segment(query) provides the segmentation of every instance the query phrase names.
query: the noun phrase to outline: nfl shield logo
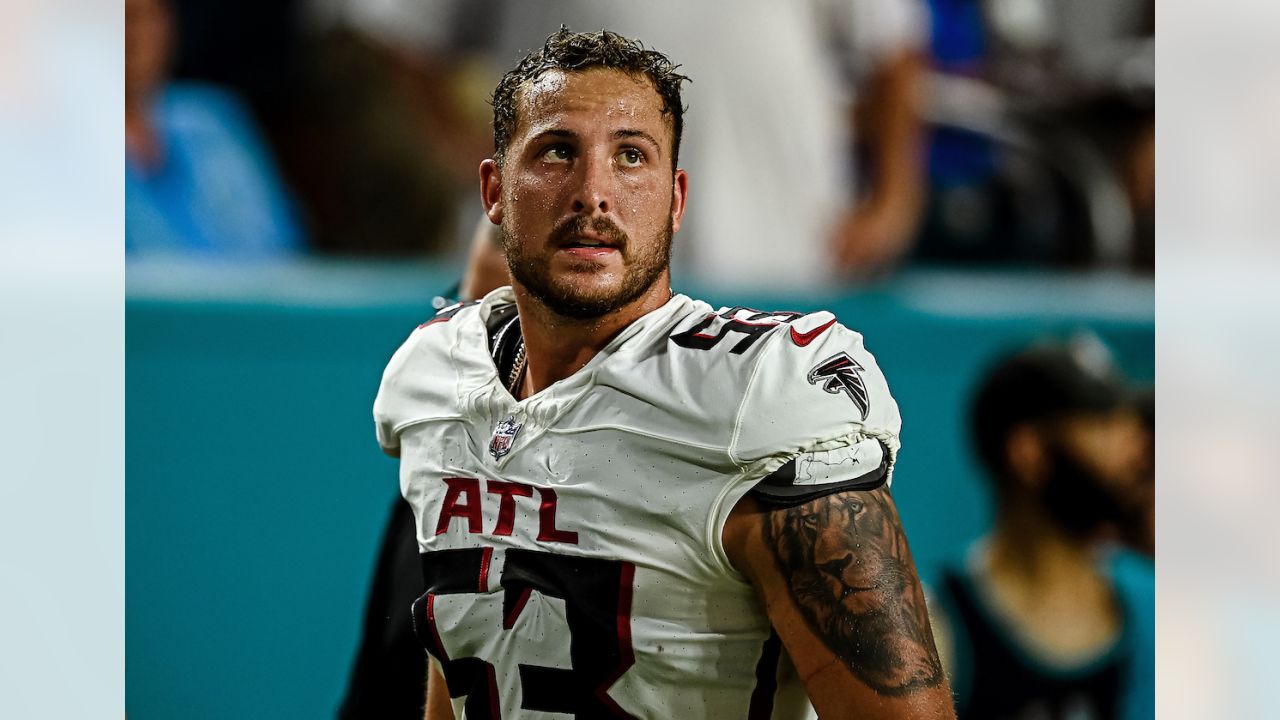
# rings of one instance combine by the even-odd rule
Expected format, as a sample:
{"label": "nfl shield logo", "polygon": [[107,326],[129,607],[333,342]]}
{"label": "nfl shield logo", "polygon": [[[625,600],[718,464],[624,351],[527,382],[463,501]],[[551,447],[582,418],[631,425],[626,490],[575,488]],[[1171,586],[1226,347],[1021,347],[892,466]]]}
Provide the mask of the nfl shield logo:
{"label": "nfl shield logo", "polygon": [[515,437],[522,426],[516,423],[513,416],[499,422],[496,427],[489,446],[489,451],[495,459],[503,457],[510,451]]}

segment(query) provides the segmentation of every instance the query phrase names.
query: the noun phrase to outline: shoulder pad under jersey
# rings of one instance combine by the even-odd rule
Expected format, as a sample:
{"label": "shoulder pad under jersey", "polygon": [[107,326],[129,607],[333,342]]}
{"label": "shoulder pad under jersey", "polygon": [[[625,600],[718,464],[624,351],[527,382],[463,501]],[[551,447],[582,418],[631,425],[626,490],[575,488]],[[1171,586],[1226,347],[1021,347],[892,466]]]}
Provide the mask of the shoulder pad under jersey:
{"label": "shoulder pad under jersey", "polygon": [[830,312],[820,312],[797,317],[770,329],[759,345],[759,353],[738,412],[730,452],[738,463],[772,471],[752,492],[767,502],[792,503],[847,489],[868,489],[889,482],[900,441],[901,417],[896,403],[874,357],[865,349],[862,336],[840,324]]}
{"label": "shoulder pad under jersey", "polygon": [[408,422],[425,419],[424,412],[448,414],[456,399],[457,367],[450,361],[449,348],[456,340],[456,328],[464,313],[475,313],[478,302],[464,302],[443,308],[431,319],[418,326],[395,353],[384,371],[373,409],[377,439],[384,452],[394,457],[399,457],[399,430]]}

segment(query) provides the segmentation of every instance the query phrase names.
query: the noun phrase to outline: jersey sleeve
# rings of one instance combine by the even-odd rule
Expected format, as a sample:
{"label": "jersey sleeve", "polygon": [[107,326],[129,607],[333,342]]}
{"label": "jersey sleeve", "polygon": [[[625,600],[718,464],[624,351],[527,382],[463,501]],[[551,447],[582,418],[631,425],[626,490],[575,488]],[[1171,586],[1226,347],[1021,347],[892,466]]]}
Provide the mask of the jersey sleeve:
{"label": "jersey sleeve", "polygon": [[377,440],[384,453],[392,457],[399,457],[400,451],[399,437],[396,429],[403,415],[403,384],[409,359],[414,352],[417,336],[421,331],[420,327],[399,347],[384,370],[377,395],[374,401],[373,410]]}
{"label": "jersey sleeve", "polygon": [[476,307],[480,301],[465,301],[443,308],[430,320],[418,326],[393,356],[384,371],[373,409],[377,439],[384,452],[393,457],[399,457],[400,447],[399,432],[409,423],[447,416],[454,414],[458,378],[456,364],[450,361],[450,348],[457,336],[449,329],[456,327],[458,315]]}
{"label": "jersey sleeve", "polygon": [[476,318],[466,313],[475,313],[479,301],[467,301],[445,307],[432,318],[415,329],[386,366],[374,403],[374,428],[378,434],[378,444],[388,456],[399,457],[399,433],[410,424],[458,416],[458,390],[461,386],[460,371],[452,353],[458,339],[458,326]]}
{"label": "jersey sleeve", "polygon": [[900,442],[901,419],[898,408],[875,358],[865,349],[862,336],[838,323],[830,313],[821,312],[799,318],[771,333],[751,376],[737,417],[730,453],[739,464],[755,471],[763,478],[751,492],[765,503],[795,504],[847,489],[870,489],[890,482]]}

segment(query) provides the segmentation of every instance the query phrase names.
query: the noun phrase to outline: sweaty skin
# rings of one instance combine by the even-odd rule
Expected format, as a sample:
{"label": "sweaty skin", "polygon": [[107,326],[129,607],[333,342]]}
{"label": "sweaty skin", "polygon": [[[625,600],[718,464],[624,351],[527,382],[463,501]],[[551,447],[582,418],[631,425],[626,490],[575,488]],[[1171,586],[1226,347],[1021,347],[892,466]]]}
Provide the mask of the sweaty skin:
{"label": "sweaty skin", "polygon": [[929,625],[922,596],[915,584],[905,538],[886,491],[845,493],[769,513],[763,520],[765,535],[807,623],[839,655],[848,661],[851,670],[879,692],[895,696],[940,683],[941,669],[929,635]]}
{"label": "sweaty skin", "polygon": [[955,718],[950,693],[934,641],[923,595],[896,508],[886,487],[868,491],[848,491],[819,498],[793,507],[768,507],[747,496],[734,508],[724,529],[724,547],[732,564],[756,587],[771,621],[791,657],[820,718]]}
{"label": "sweaty skin", "polygon": [[672,235],[679,227],[688,183],[684,171],[671,168],[673,127],[651,82],[615,70],[592,69],[580,72],[550,71],[521,90],[519,121],[501,168],[492,158],[481,164],[482,198],[490,221],[500,226],[528,353],[528,371],[518,391],[520,398],[536,392],[579,369],[620,330],[670,299],[668,259]]}

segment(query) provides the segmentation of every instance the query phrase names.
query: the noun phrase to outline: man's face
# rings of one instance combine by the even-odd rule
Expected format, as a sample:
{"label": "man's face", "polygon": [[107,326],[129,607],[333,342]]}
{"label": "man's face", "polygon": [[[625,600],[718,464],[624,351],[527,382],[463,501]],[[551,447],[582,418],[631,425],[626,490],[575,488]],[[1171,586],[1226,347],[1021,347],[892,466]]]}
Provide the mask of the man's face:
{"label": "man's face", "polygon": [[1046,464],[1038,486],[1041,504],[1063,530],[1080,537],[1089,538],[1102,526],[1116,526],[1130,521],[1142,504],[1143,477],[1146,463],[1142,425],[1136,415],[1122,410],[1111,413],[1082,415],[1062,420],[1044,429],[1043,446]]}
{"label": "man's face", "polygon": [[619,309],[658,284],[669,284],[668,268],[671,240],[683,213],[687,180],[683,171],[672,171],[672,123],[661,112],[662,100],[648,80],[605,68],[578,72],[549,71],[522,89],[519,98],[519,123],[509,143],[503,168],[488,160],[481,165],[482,193],[489,219],[501,227],[504,248],[514,281],[558,314],[575,318],[594,318]]}
{"label": "man's face", "polygon": [[1108,486],[1120,490],[1138,481],[1144,469],[1144,449],[1145,431],[1138,416],[1130,411],[1122,409],[1111,413],[1077,416],[1062,421],[1058,428],[1058,441],[1062,449],[1080,462]]}

